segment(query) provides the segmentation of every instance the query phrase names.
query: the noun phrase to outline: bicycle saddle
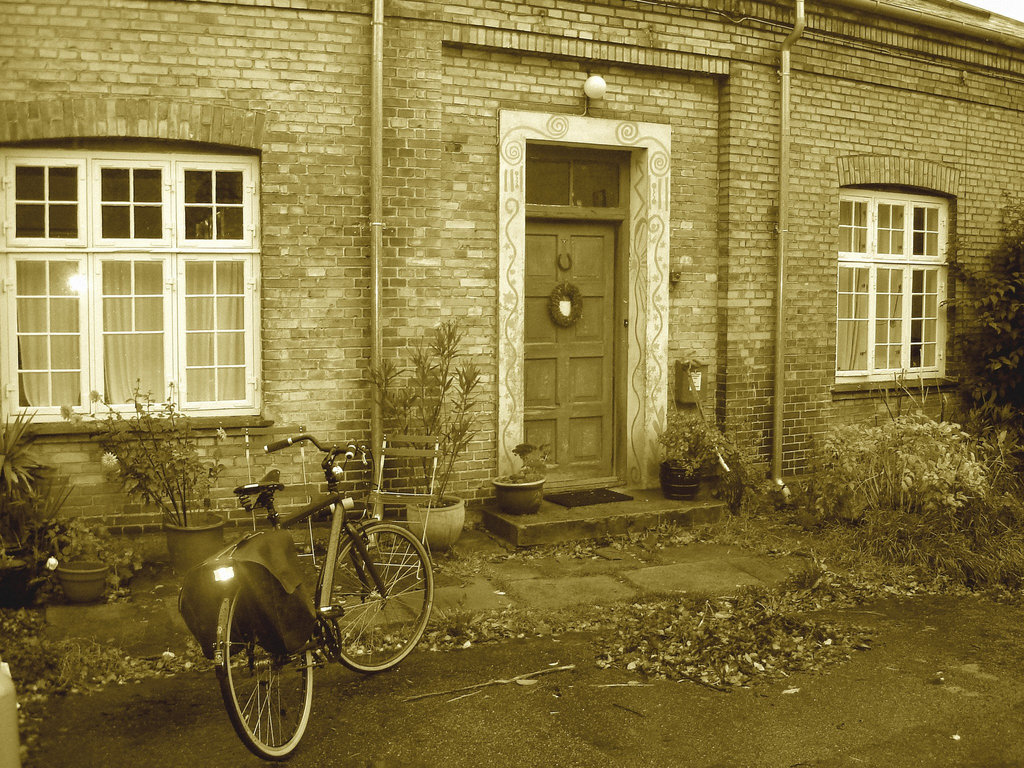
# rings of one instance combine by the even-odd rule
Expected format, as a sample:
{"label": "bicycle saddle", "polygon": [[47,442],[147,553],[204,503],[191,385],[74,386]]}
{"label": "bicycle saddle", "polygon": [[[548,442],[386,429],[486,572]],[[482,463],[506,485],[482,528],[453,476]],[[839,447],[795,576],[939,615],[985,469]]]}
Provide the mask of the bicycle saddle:
{"label": "bicycle saddle", "polygon": [[284,488],[284,485],[280,481],[280,471],[276,469],[271,469],[263,478],[256,483],[252,483],[236,487],[233,492],[237,495],[258,495],[269,491],[275,492]]}

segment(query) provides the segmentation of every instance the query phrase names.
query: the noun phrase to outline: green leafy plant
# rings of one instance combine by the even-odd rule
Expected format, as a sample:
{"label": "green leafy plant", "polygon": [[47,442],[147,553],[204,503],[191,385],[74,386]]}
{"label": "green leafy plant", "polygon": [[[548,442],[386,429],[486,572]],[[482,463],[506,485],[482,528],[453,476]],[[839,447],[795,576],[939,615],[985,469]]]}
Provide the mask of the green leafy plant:
{"label": "green leafy plant", "polygon": [[36,508],[35,497],[48,467],[39,457],[33,445],[33,437],[28,430],[32,420],[32,414],[25,412],[5,418],[0,433],[0,551],[7,547],[18,548],[26,545]]}
{"label": "green leafy plant", "polygon": [[1024,266],[1024,198],[1008,198],[1003,208],[1003,234],[983,270],[971,269],[959,261],[953,263],[953,270],[968,288],[956,301],[973,309],[975,322],[963,337],[961,349],[966,364],[963,379],[963,387],[967,400],[972,406],[990,409],[995,417],[1001,408],[1009,408],[1001,415],[1020,426],[1024,417]]}
{"label": "green leafy plant", "polygon": [[508,483],[528,483],[544,479],[546,476],[549,445],[545,444],[538,446],[528,443],[521,443],[513,448],[513,452],[519,459],[521,463],[520,469],[516,472],[499,478],[499,482]]}
{"label": "green leafy plant", "polygon": [[657,438],[663,449],[663,460],[671,466],[692,476],[697,476],[712,469],[718,455],[717,450],[723,439],[720,432],[707,424],[703,417],[697,411],[670,411],[666,427]]}
{"label": "green leafy plant", "polygon": [[199,450],[199,438],[190,418],[179,412],[172,400],[157,402],[136,392],[131,400],[132,409],[126,414],[107,406],[107,415],[99,421],[98,441],[103,452],[102,465],[110,477],[118,482],[129,497],[155,506],[160,510],[166,523],[183,527],[197,523],[197,512],[209,509],[211,487],[223,469],[215,454],[207,457]]}
{"label": "green leafy plant", "polygon": [[464,333],[455,320],[449,320],[439,325],[427,341],[416,344],[412,350],[411,369],[403,370],[390,360],[371,372],[386,428],[396,434],[431,435],[440,439],[442,457],[435,484],[435,497],[440,503],[448,487],[455,464],[475,435],[475,411],[478,405],[478,390],[483,376],[474,363],[460,363]]}
{"label": "green leafy plant", "polygon": [[59,563],[70,562],[98,562],[109,566],[108,585],[115,589],[127,583],[143,566],[142,553],[126,539],[113,536],[106,527],[88,523],[78,518],[51,523],[47,528],[46,533],[51,553]]}
{"label": "green leafy plant", "polygon": [[805,511],[824,524],[855,525],[859,530],[858,545],[887,561],[912,565],[938,572],[970,585],[1020,582],[1024,576],[1024,515],[1010,485],[1003,483],[1006,445],[986,441],[968,433],[957,423],[936,421],[922,414],[895,418],[876,427],[852,426],[838,427],[829,432],[816,454],[808,487],[801,495]]}

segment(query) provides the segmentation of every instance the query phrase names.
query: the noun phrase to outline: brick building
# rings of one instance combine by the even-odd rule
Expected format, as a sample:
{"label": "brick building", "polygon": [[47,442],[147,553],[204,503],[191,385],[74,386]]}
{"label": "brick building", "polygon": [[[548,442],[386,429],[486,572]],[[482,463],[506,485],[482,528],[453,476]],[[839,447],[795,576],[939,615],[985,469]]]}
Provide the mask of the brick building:
{"label": "brick building", "polygon": [[[673,403],[679,361],[696,361],[704,403],[730,434],[749,442],[784,477],[801,470],[814,437],[834,421],[869,418],[896,371],[937,386],[955,379],[957,318],[944,305],[955,290],[945,267],[953,240],[962,259],[979,264],[998,238],[1002,196],[1024,194],[1024,26],[949,0],[809,0],[803,16],[791,0],[606,0],[570,3],[392,0],[383,3],[381,219],[374,222],[370,186],[374,137],[373,0],[37,0],[0,0],[0,19],[11,33],[0,38],[0,278],[0,411],[33,410],[46,449],[78,482],[72,504],[84,514],[121,509],[121,494],[102,478],[97,447],[58,416],[62,404],[89,413],[91,390],[123,401],[136,379],[153,392],[170,392],[207,427],[294,423],[334,441],[368,436],[372,400],[367,369],[375,332],[371,260],[380,265],[379,331],[385,357],[403,359],[409,344],[445,318],[457,318],[467,333],[467,352],[486,373],[478,433],[458,471],[456,491],[481,500],[523,436],[557,445],[556,483],[655,485],[657,433]],[[562,330],[547,316],[551,289],[566,281],[581,291],[583,314],[577,325]],[[226,447],[226,488],[246,474],[238,442]],[[784,254],[782,346],[777,346],[778,265]],[[592,74],[604,78],[606,91],[589,99],[582,88]]]}

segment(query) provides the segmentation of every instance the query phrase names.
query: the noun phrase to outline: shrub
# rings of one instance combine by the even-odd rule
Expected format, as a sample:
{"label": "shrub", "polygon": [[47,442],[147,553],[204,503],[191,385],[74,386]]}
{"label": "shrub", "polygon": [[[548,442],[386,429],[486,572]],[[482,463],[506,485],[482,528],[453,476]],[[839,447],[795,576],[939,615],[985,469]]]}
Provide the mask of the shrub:
{"label": "shrub", "polygon": [[972,436],[956,423],[936,421],[922,415],[896,418],[877,427],[849,426],[836,428],[829,432],[814,461],[814,470],[805,501],[819,520],[826,524],[852,524],[859,527],[858,545],[887,560],[933,569],[966,584],[1017,583],[1024,577],[1024,519],[1018,498],[999,485],[1003,447]]}

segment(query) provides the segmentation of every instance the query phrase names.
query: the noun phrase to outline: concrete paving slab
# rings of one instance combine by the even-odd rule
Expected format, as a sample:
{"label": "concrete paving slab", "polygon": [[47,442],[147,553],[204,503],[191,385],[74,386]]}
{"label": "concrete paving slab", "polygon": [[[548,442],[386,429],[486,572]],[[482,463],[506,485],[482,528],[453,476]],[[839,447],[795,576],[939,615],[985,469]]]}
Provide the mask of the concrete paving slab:
{"label": "concrete paving slab", "polygon": [[678,592],[703,593],[719,596],[734,594],[738,587],[752,586],[763,583],[759,578],[727,561],[708,560],[701,562],[675,563],[666,565],[654,566],[626,572],[624,576],[631,583],[643,591],[657,594]]}
{"label": "concrete paving slab", "polygon": [[457,612],[467,612],[472,613],[493,610],[499,610],[512,605],[513,601],[499,589],[487,579],[480,577],[475,577],[467,582],[457,585],[452,585],[435,588],[434,599],[434,607],[441,610]]}
{"label": "concrete paving slab", "polygon": [[91,639],[101,644],[118,648],[135,657],[156,657],[166,650],[177,651],[187,646],[187,629],[177,613],[176,603],[156,601],[144,604],[128,602],[82,605],[56,604],[47,606],[45,636],[52,640],[77,639]]}
{"label": "concrete paving slab", "polygon": [[555,579],[533,579],[514,581],[508,586],[508,593],[519,607],[552,610],[572,607],[583,604],[602,605],[632,599],[637,594],[634,589],[609,575],[596,575],[577,577],[562,577]]}

